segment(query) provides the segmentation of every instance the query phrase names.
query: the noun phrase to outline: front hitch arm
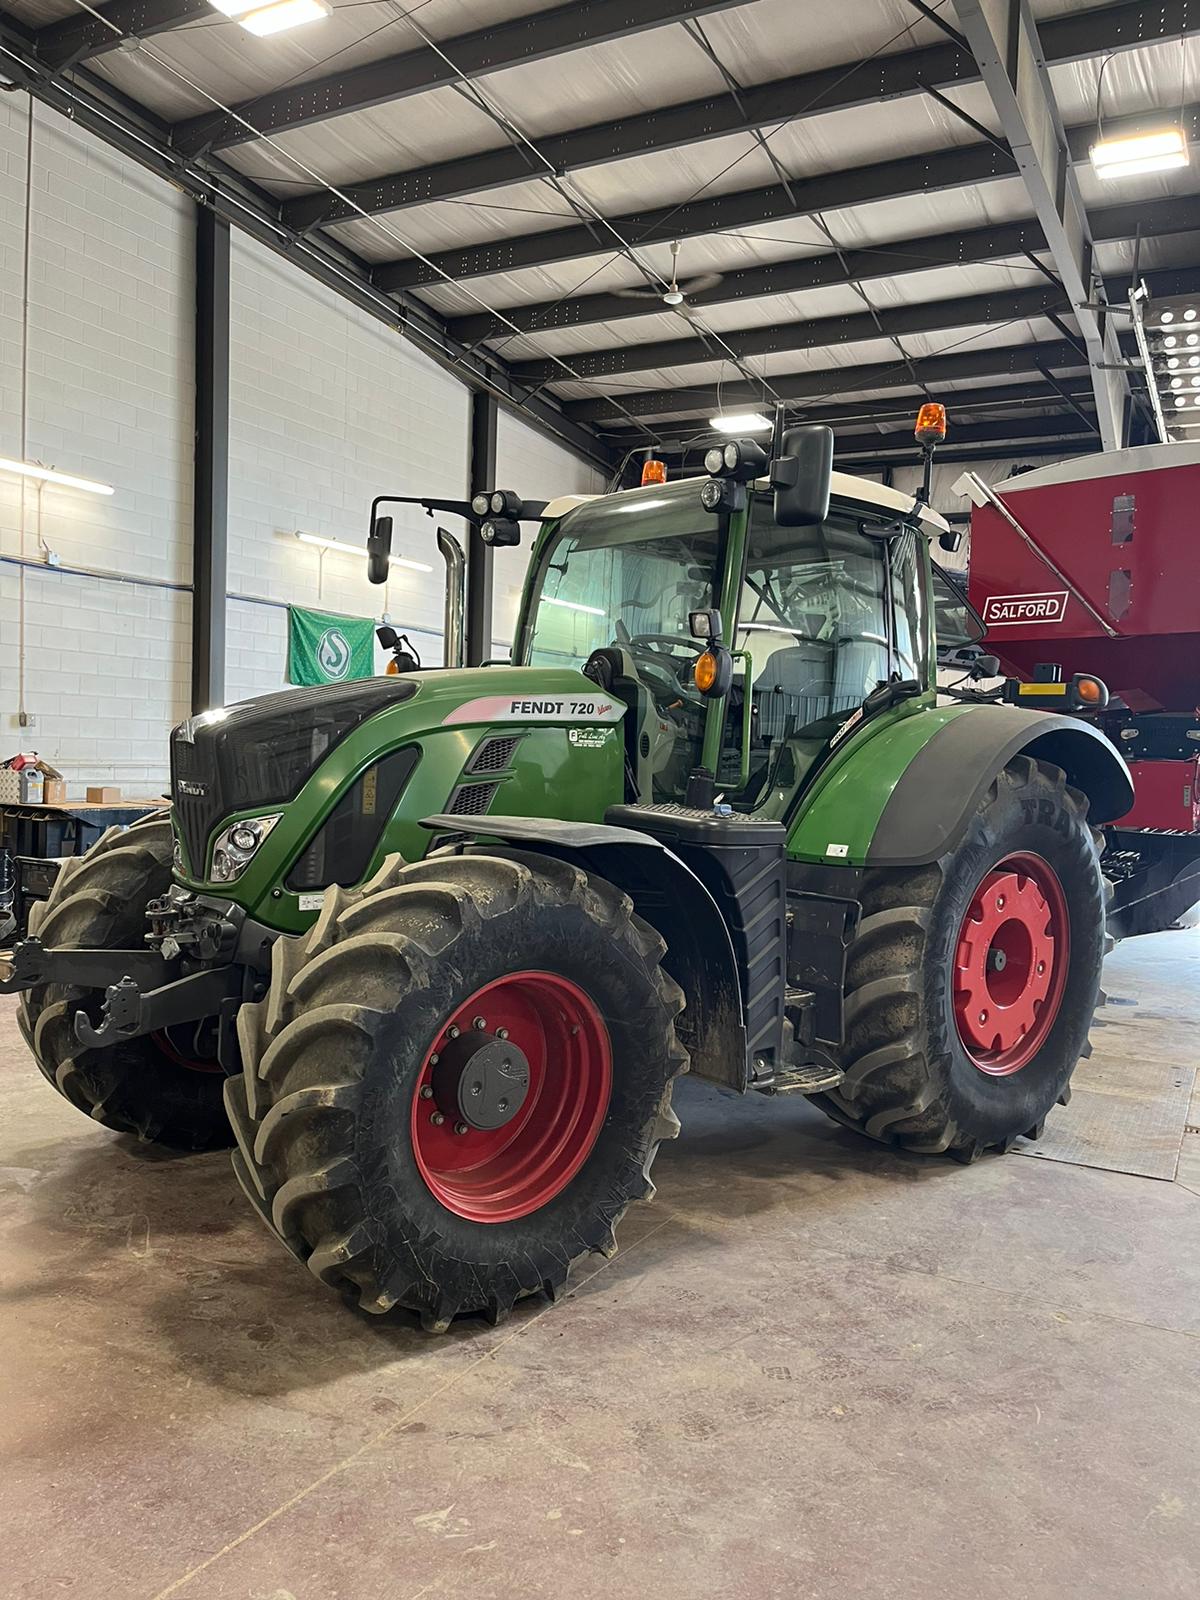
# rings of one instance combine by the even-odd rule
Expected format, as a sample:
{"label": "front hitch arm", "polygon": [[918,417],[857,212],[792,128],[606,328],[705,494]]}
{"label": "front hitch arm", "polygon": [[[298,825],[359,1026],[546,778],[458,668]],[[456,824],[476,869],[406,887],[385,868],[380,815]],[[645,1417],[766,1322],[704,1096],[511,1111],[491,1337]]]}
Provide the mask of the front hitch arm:
{"label": "front hitch arm", "polygon": [[77,1042],[88,1048],[103,1048],[183,1023],[199,1021],[220,1014],[225,1001],[243,996],[243,969],[238,965],[228,965],[202,970],[145,992],[129,975],[108,986],[99,1021],[95,1025],[83,1010],[75,1012],[74,1027]]}
{"label": "front hitch arm", "polygon": [[0,994],[16,993],[38,985],[53,983],[91,988],[106,987],[126,978],[151,987],[161,985],[174,974],[175,966],[156,952],[147,950],[47,948],[36,937],[26,937],[13,948],[5,967],[0,965]]}

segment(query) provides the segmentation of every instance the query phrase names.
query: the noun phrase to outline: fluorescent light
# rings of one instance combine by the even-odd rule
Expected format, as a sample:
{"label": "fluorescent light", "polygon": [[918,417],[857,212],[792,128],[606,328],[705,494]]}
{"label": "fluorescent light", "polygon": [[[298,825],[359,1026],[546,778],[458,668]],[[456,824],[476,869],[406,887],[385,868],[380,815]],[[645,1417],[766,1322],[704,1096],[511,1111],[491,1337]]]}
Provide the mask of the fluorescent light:
{"label": "fluorescent light", "polygon": [[1176,169],[1189,165],[1188,145],[1183,131],[1178,126],[1127,137],[1101,141],[1091,147],[1090,156],[1093,167],[1098,177],[1111,178]]}
{"label": "fluorescent light", "polygon": [[773,428],[773,423],[760,413],[745,412],[741,413],[720,414],[709,419],[709,427],[717,431],[735,434],[769,431]]}
{"label": "fluorescent light", "polygon": [[603,617],[607,614],[603,609],[544,595],[541,598],[544,603],[557,606],[575,611]]}
{"label": "fluorescent light", "polygon": [[[316,535],[295,529],[295,536],[299,541],[319,547],[337,550],[359,557],[365,556],[366,552],[364,547],[331,537]],[[430,574],[434,569],[431,565],[399,556],[390,556],[390,564]]]}
{"label": "fluorescent light", "polygon": [[29,463],[0,458],[0,469],[38,480],[75,488],[97,494],[112,495],[114,491],[113,486],[71,475]]}
{"label": "fluorescent light", "polygon": [[303,24],[322,19],[330,15],[332,8],[325,0],[279,0],[275,3],[253,10],[239,17],[240,25],[257,36],[269,36]]}
{"label": "fluorescent light", "polygon": [[211,4],[220,12],[230,18],[239,18],[249,11],[261,8],[260,0],[210,0]]}

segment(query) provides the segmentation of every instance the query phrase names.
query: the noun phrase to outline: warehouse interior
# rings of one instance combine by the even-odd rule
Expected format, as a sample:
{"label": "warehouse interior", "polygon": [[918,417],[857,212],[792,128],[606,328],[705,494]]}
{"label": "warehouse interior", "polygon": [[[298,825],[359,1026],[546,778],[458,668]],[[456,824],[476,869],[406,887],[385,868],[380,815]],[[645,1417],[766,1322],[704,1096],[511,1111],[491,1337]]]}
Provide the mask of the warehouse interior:
{"label": "warehouse interior", "polygon": [[[0,1594],[228,1600],[558,1594],[651,1585],[662,1597],[789,1591],[895,1600],[965,1589],[983,1599],[1191,1600],[1198,1566],[1200,567],[1190,538],[1191,496],[1200,488],[1200,11],[1185,0],[0,0]],[[108,980],[37,966],[53,931],[72,950],[91,946],[60,897],[89,849],[160,827],[165,886],[217,884],[195,869],[175,731],[274,706],[274,739],[314,696],[358,678],[373,694],[541,696],[568,693],[539,654],[526,594],[545,584],[559,639],[632,640],[552,562],[554,521],[713,485],[719,562],[777,460],[832,429],[830,484],[864,515],[917,529],[957,599],[983,618],[920,702],[930,718],[974,694],[1003,703],[966,721],[1051,715],[1055,744],[1015,735],[976,786],[966,744],[953,762],[847,780],[830,814],[883,818],[862,859],[823,839],[804,881],[805,903],[837,901],[839,859],[856,875],[832,976],[825,956],[793,970],[800,912],[788,910],[775,1025],[799,1041],[802,984],[825,1076],[755,1084],[748,978],[738,1079],[709,1069],[698,1031],[751,934],[736,919],[699,953],[636,1203],[608,1248],[616,1202],[552,1284],[540,1268],[518,1294],[453,1300],[366,1293],[279,1220],[287,1202],[255,1165],[289,1103],[255,1107],[253,1087],[193,1150],[122,1114],[99,1069],[48,1056],[54,1009],[117,1040]],[[999,1135],[932,1136],[918,1094],[907,1120],[878,1102],[853,1110],[875,1066],[847,1063],[856,1010],[854,936],[902,903],[878,885],[891,796],[914,828],[983,815],[1010,773],[1057,774],[1060,827],[1096,841],[1108,896],[1085,929],[1082,901],[1027,844],[990,853],[1043,891],[1047,944],[987,950],[987,973],[1095,948],[1099,1006],[1074,968],[1041,990],[1022,1027],[1046,1039],[1073,1005],[1071,1060],[1048,1102]],[[825,637],[807,607],[721,637],[757,554],[653,638],[711,659],[716,687],[695,680],[707,740],[676,790],[656,765],[651,796],[620,715],[589,703],[533,780],[533,755],[506,791],[469,764],[405,825],[467,861],[468,791],[563,828],[622,822],[647,800],[784,819],[788,875],[803,850],[795,810],[771,809],[783,722],[758,797],[739,801],[718,733],[719,702],[741,728],[741,782],[768,704],[750,690],[751,656],[814,660]],[[305,987],[368,919],[356,896],[400,894],[379,847],[349,876],[289,877],[261,984],[223,990],[211,1062],[218,1108],[227,1051],[247,1051],[252,1033],[267,1083]],[[989,1052],[954,1001],[982,1096],[1030,1083],[1028,1058]],[[244,796],[214,817],[251,821],[249,854],[280,828],[294,794]],[[944,901],[923,909],[903,946],[915,995]],[[548,835],[551,862],[594,875],[598,837]],[[862,737],[850,700],[811,773],[813,784]],[[680,974],[642,866],[624,889]],[[947,857],[905,845],[887,862],[913,879]],[[564,801],[568,760],[602,750],[594,778]],[[879,674],[882,714],[907,715],[901,672]],[[554,991],[574,1036],[591,1026],[565,976]],[[941,625],[941,591],[921,589],[913,632]],[[151,922],[154,959],[179,961],[173,923]],[[415,1156],[435,1199],[488,1230]],[[1064,528],[1096,512],[1078,570]],[[471,698],[439,702],[438,726],[470,723]],[[834,1032],[822,1033],[823,994],[838,989]]]}

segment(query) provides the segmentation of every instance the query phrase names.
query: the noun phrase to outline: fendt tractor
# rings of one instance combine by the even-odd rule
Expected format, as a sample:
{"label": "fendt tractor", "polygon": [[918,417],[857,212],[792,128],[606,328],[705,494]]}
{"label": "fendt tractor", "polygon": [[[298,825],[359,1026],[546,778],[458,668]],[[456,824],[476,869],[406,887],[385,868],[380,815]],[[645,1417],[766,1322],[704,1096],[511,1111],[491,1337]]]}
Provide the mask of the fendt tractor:
{"label": "fendt tractor", "polygon": [[1133,808],[1106,831],[1105,871],[1114,888],[1108,924],[1116,937],[1161,931],[1191,913],[1200,901],[1200,582],[1194,553],[1186,536],[1200,492],[1200,443],[1150,445],[1092,455],[1028,472],[990,489],[972,473],[963,486],[972,495],[970,597],[988,627],[987,648],[1049,706],[1078,670],[1099,670],[1112,698],[1092,715],[1129,759],[1136,797]]}
{"label": "fendt tractor", "polygon": [[[655,1149],[678,1131],[671,1090],[685,1070],[734,1094],[805,1095],[836,1121],[888,1145],[969,1160],[1039,1134],[1087,1047],[1104,946],[1104,888],[1093,826],[1127,810],[1131,783],[1118,751],[1088,722],[1015,704],[936,703],[934,607],[953,632],[954,598],[934,593],[929,541],[955,538],[926,502],[832,470],[833,434],[811,425],[784,433],[774,459],[750,439],[710,449],[702,478],[532,504],[511,493],[405,502],[473,522],[485,544],[517,544],[522,522],[537,522],[511,664],[419,670],[267,696],[188,718],[171,736],[171,813],[110,833],[63,872],[14,953],[4,989],[21,991],[22,1026],[43,1074],[68,1100],[106,1126],[188,1149],[233,1143],[236,1176],[268,1227],[316,1277],[375,1313],[406,1306],[439,1331],[459,1312],[499,1319],[524,1295],[560,1293],[575,1257],[615,1250],[614,1230],[630,1202],[648,1196]],[[385,578],[392,528],[373,506],[369,572]],[[459,661],[461,597],[450,583],[447,660]],[[917,433],[930,451],[940,429],[935,416]],[[981,632],[958,606],[964,644]]]}

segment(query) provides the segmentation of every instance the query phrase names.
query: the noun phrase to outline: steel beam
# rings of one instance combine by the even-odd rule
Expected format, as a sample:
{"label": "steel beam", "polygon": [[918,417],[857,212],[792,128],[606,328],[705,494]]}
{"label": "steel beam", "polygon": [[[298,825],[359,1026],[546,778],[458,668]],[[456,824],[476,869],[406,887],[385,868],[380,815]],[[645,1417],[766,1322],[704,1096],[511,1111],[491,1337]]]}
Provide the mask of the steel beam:
{"label": "steel beam", "polygon": [[[939,459],[944,448],[964,450],[1010,443],[1017,446],[1049,437],[1078,437],[1094,443],[1098,431],[1095,419],[1082,419],[1069,411],[1057,415],[1010,419],[1002,423],[990,422],[950,426],[945,447],[939,447]],[[901,454],[916,462],[918,455],[911,428],[883,435],[861,434],[838,434],[835,443],[835,456],[842,459],[866,455],[878,457],[893,453]]]}
{"label": "steel beam", "polygon": [[[849,168],[791,182],[794,205],[780,185],[666,206],[650,212],[625,213],[610,220],[631,245],[702,235],[772,222],[828,208],[842,209],[885,199],[926,194],[1012,176],[1019,172],[1015,158],[1002,142],[958,146],[920,156]],[[612,249],[612,236],[598,224],[582,224],[531,235],[497,239],[481,245],[430,255],[433,268],[408,258],[376,267],[376,281],[388,292],[440,281],[440,271],[458,278],[507,271],[591,255]],[[597,309],[621,298],[613,295],[567,298],[549,309],[535,305],[517,309],[513,318],[520,326],[527,317],[532,331],[594,319]],[[800,288],[845,280],[834,254],[750,270],[750,294],[765,272],[775,273],[773,293],[790,267]],[[1091,119],[1066,131],[1066,146],[1074,162],[1085,163],[1096,129]],[[1143,209],[1163,231],[1185,231],[1170,220],[1169,206],[1181,205],[1194,217],[1194,200],[1148,202]],[[1107,118],[1104,129],[1119,133],[1144,125],[1146,117]],[[1200,104],[1185,107],[1185,128],[1200,141]],[[481,337],[482,317],[457,319],[457,326],[474,329],[469,338]],[[1036,227],[1037,248],[1047,248],[1044,227],[1038,217],[1017,227]],[[725,285],[696,298],[697,305],[718,303]],[[1126,229],[1134,207],[1109,207]],[[875,252],[850,252],[867,277],[873,275],[865,259]],[[937,236],[935,245],[948,250],[959,234]],[[659,310],[655,302],[633,301],[634,311]],[[804,271],[828,275],[804,282]]]}
{"label": "steel beam", "polygon": [[[578,376],[588,378],[711,362],[729,351],[739,359],[972,326],[1008,322],[1020,318],[1037,319],[1051,314],[1070,315],[1071,307],[1064,292],[1045,282],[1032,288],[890,307],[878,311],[787,322],[739,331],[723,331],[720,347],[694,332],[678,340],[639,343],[613,349],[574,354],[569,360]],[[549,359],[517,364],[511,370],[516,381],[537,384],[561,377],[561,368]]]}
{"label": "steel beam", "polygon": [[[234,109],[262,132],[274,133],[394,101],[437,87],[460,82],[662,26],[748,4],[748,0],[573,0],[558,6],[442,41],[438,50],[428,45],[264,94]],[[236,117],[206,113],[182,122],[172,131],[180,149],[225,148],[253,137]]]}
{"label": "steel beam", "polygon": [[[1012,159],[995,145],[982,143],[795,180],[790,186],[796,202],[778,185],[621,214],[609,220],[631,246],[699,235],[806,215],[815,210],[849,207],[899,196],[916,196],[985,182],[1015,173]],[[414,258],[379,265],[375,281],[388,292],[440,282],[443,273],[460,278],[517,270],[613,250],[612,236],[601,224],[584,224],[433,254],[431,267]]]}
{"label": "steel beam", "polygon": [[[538,139],[539,149],[561,174],[816,115],[977,81],[977,70],[971,56],[952,43],[941,43],[741,88],[737,97],[722,93]],[[287,202],[284,215],[297,228],[325,225],[355,215],[354,205],[372,213],[396,210],[437,200],[477,194],[526,179],[532,172],[528,152],[507,145],[424,167],[383,174],[346,187],[353,206],[322,191]],[[1047,22],[1041,31],[1048,60],[1062,62],[1181,35],[1200,28],[1200,19],[1184,5],[1134,5],[1104,6]]]}
{"label": "steel beam", "polygon": [[[851,367],[817,369],[770,375],[771,388],[787,404],[815,403],[824,398],[877,389],[932,385],[966,379],[1036,373],[1041,365],[1056,371],[1087,365],[1077,346],[1065,340],[956,352],[916,359],[910,364],[898,360]],[[735,405],[760,406],[772,403],[761,383],[728,382],[704,387],[649,390],[620,395],[622,407],[636,417],[660,418],[711,414],[718,401],[726,410]],[[581,421],[598,422],[621,420],[612,400],[602,397],[566,402],[567,413]]]}
{"label": "steel beam", "polygon": [[[466,665],[477,666],[489,659],[492,652],[493,592],[493,550],[480,537],[478,524],[470,523],[468,536],[466,617]],[[469,496],[497,489],[497,405],[491,396],[476,392],[471,399],[469,454]]]}
{"label": "steel beam", "polygon": [[56,22],[37,29],[32,37],[39,58],[58,71],[119,47],[124,38],[147,38],[192,20],[214,14],[208,0],[110,0],[109,4],[96,7],[98,16],[91,11],[79,10]]}
{"label": "steel beam", "polygon": [[[1047,372],[1046,381],[1010,383],[943,394],[953,428],[956,416],[996,413],[998,423],[1004,412],[1026,409],[1030,406],[1057,406],[1065,396],[1083,405],[1091,401],[1091,390],[1088,376],[1067,376],[1060,380]],[[858,401],[822,407],[815,417],[833,428],[868,427],[889,422],[898,417],[914,418],[924,396],[909,394],[868,398]],[[695,426],[676,422],[659,432],[653,449],[669,458],[688,446]],[[622,432],[606,429],[606,436],[614,445],[617,453],[644,445],[644,437],[629,430]],[[671,437],[673,429],[683,429],[682,437]]]}
{"label": "steel beam", "polygon": [[[1044,380],[1047,373],[1089,366],[1084,341],[1064,339],[1057,343],[1035,342],[993,350],[945,354],[900,361],[771,375],[765,380],[680,389],[652,389],[620,392],[620,404],[627,415],[656,418],[710,414],[716,405],[746,404],[754,408],[772,404],[772,396],[767,384],[785,401],[816,399],[824,395],[919,385],[1007,373],[1038,373]],[[1188,268],[1144,274],[1144,280],[1154,298],[1200,294],[1200,269]],[[570,415],[595,423],[610,418],[615,410],[614,401],[603,396],[565,402]],[[1117,276],[1109,284],[1109,299],[1115,306],[1123,305],[1124,282]],[[1128,352],[1119,344],[1114,360],[1124,365],[1132,345],[1130,335],[1125,336]],[[874,405],[873,401],[857,401],[858,407]],[[962,396],[962,405],[969,407],[969,395]]]}
{"label": "steel beam", "polygon": [[205,205],[196,207],[195,274],[195,411],[191,705],[195,714],[224,704],[227,587],[230,327],[230,225]]}
{"label": "steel beam", "polygon": [[1123,441],[1129,386],[1127,375],[1118,369],[1119,349],[1111,319],[1089,308],[1096,299],[1093,235],[1074,173],[1067,139],[1053,95],[1041,43],[1028,0],[952,0],[958,24],[970,44],[1004,136],[1015,157],[1031,203],[1044,232],[1055,270],[1070,298],[1088,353],[1103,447],[1117,449]]}
{"label": "steel beam", "polygon": [[[1046,248],[1039,223],[1028,221],[893,241],[868,249],[833,252],[764,264],[728,273],[714,288],[689,296],[689,303],[702,309],[713,305],[810,290],[845,283],[847,276],[859,282],[910,275],[933,268],[997,262]],[[658,298],[633,298],[607,292],[509,307],[504,316],[526,333],[661,314],[663,308]],[[1096,242],[1132,239],[1139,231],[1144,238],[1200,230],[1200,194],[1105,207],[1090,212]],[[447,327],[464,344],[511,335],[511,327],[489,312],[452,318]],[[1200,143],[1200,108],[1191,108],[1197,112],[1195,130]]]}

